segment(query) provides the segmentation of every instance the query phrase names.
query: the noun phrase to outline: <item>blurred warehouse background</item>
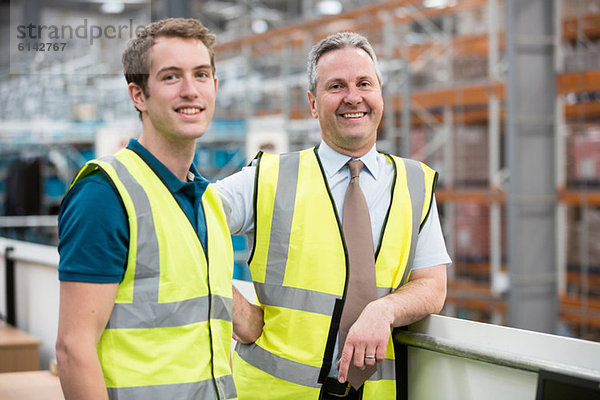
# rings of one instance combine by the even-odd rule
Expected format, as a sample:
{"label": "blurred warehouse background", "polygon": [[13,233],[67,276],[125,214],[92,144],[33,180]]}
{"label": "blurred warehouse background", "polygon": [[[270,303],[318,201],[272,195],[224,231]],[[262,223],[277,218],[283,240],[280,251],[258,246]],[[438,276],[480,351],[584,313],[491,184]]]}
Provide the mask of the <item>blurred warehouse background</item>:
{"label": "blurred warehouse background", "polygon": [[[307,0],[111,1],[25,0],[0,2],[0,236],[46,244],[57,244],[56,217],[62,196],[84,161],[114,151],[140,132],[138,116],[130,102],[120,67],[120,55],[126,41],[114,39],[112,30],[95,39],[93,27],[121,26],[130,29],[167,16],[197,17],[217,34],[216,58],[219,81],[215,119],[197,147],[197,163],[202,173],[212,181],[237,171],[261,148],[271,151],[292,151],[320,143],[319,125],[311,118],[307,100],[306,57],[312,44],[331,33],[348,29],[368,36],[378,55],[384,78],[385,113],[379,132],[378,149],[422,160],[440,172],[437,198],[448,248],[454,262],[450,270],[449,293],[444,315],[551,332],[600,342],[600,0],[553,0],[530,2],[499,0]],[[235,237],[237,277],[247,277],[245,240]],[[66,38],[65,27],[80,28],[80,37]],[[63,31],[51,38],[52,25]]]}

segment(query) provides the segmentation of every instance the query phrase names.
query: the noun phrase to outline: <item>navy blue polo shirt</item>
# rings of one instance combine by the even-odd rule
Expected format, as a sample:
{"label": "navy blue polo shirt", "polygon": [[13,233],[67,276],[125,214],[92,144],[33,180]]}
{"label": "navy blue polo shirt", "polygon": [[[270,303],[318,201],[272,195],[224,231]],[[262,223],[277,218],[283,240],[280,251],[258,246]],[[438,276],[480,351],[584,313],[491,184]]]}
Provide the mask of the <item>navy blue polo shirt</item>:
{"label": "navy blue polo shirt", "polygon": [[[58,248],[60,258],[58,270],[59,280],[101,283],[118,283],[122,281],[126,265],[129,245],[129,227],[126,213],[114,189],[102,171],[96,171],[76,184],[66,195],[61,205],[58,222],[59,243]],[[201,199],[210,181],[202,177],[192,163],[190,169],[195,179],[191,182],[182,182],[155,157],[135,139],[131,139],[127,147],[142,157],[162,180],[173,194],[197,233],[206,250],[206,227]]]}

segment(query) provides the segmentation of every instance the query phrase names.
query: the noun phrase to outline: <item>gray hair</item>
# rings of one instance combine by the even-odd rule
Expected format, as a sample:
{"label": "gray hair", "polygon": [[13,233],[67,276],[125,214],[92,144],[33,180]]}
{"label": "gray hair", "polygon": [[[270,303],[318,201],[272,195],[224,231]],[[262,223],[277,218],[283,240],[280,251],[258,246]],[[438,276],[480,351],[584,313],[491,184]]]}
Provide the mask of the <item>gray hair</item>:
{"label": "gray hair", "polygon": [[382,83],[381,73],[378,66],[376,55],[371,45],[365,37],[357,33],[351,32],[342,32],[333,34],[322,40],[313,46],[309,54],[307,68],[310,93],[316,94],[316,89],[318,77],[317,70],[317,63],[324,54],[331,51],[351,47],[358,48],[364,50],[370,57],[373,61],[380,86]]}

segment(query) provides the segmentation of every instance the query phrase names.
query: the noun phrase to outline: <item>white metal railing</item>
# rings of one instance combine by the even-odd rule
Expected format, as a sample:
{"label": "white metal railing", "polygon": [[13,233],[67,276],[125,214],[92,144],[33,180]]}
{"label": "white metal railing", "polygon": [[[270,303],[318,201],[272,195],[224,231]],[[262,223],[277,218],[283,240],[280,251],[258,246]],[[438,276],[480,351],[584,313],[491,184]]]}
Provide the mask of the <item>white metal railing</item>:
{"label": "white metal railing", "polygon": [[591,380],[600,383],[600,343],[536,332],[464,320],[437,315],[433,315],[408,327],[406,331],[396,332],[395,339],[408,346],[408,399],[442,399],[447,400],[482,399],[491,400],[516,399],[531,400],[536,399],[539,372],[544,371],[554,372],[566,376]]}
{"label": "white metal railing", "polygon": [[40,215],[38,216],[0,216],[0,228],[6,228],[29,227],[57,227],[57,215]]}
{"label": "white metal railing", "polygon": [[510,352],[489,347],[460,343],[452,340],[436,337],[423,333],[404,331],[399,331],[394,334],[394,339],[405,345],[417,348],[433,351],[439,353],[488,363],[501,366],[534,372],[547,371],[565,374],[579,378],[597,380],[600,382],[600,369],[593,369],[589,367],[581,366],[577,366],[532,356]]}

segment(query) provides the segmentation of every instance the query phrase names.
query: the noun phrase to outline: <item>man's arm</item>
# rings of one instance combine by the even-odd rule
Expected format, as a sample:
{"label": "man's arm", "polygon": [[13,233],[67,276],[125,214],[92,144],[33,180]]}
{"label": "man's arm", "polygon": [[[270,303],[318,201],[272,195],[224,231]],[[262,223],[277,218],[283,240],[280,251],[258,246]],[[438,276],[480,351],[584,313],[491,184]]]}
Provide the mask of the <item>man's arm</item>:
{"label": "man's arm", "polygon": [[[408,282],[393,293],[373,301],[367,305],[349,331],[340,360],[338,380],[342,383],[346,381],[349,365],[353,358],[355,367],[362,368],[364,364],[373,365],[384,360],[390,334],[391,327],[405,326],[418,321],[431,314],[440,312],[443,307],[446,296],[446,265],[442,264],[412,271]],[[365,360],[364,355],[375,355],[377,360]]]}
{"label": "man's arm", "polygon": [[56,353],[61,384],[66,399],[108,399],[103,375],[97,355],[97,344],[110,316],[117,293],[118,283],[93,283],[60,281],[60,301],[58,334],[56,346]]}
{"label": "man's arm", "polygon": [[[254,206],[253,202],[254,190],[255,166],[244,168],[240,171],[215,183],[214,187],[218,190],[221,196],[230,232],[234,235],[246,234],[251,247],[250,234],[254,228]],[[246,344],[254,342],[261,335],[264,323],[263,310],[258,306],[252,304],[233,286],[233,337],[236,341]]]}
{"label": "man's arm", "polygon": [[233,286],[233,338],[237,341],[246,344],[253,343],[261,335],[264,323],[264,318],[263,311],[259,306],[249,303],[243,295]]}
{"label": "man's arm", "polygon": [[249,234],[254,228],[254,184],[256,167],[252,166],[250,167],[244,167],[242,170],[214,183],[214,187],[218,190],[223,200],[223,204],[228,224],[231,234],[236,235]]}

